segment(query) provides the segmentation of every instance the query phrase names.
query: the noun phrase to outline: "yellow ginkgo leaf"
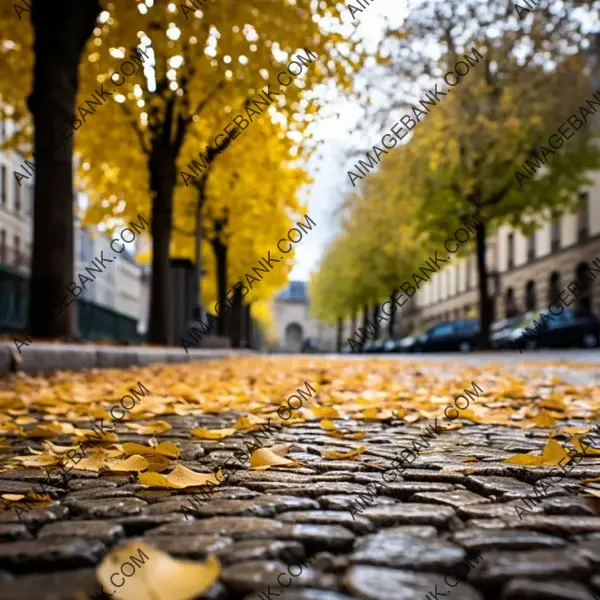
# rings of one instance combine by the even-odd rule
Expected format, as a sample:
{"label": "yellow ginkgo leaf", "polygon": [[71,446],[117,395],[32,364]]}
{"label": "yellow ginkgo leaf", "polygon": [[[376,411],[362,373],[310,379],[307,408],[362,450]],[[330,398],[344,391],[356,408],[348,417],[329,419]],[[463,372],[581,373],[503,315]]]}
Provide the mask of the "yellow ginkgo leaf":
{"label": "yellow ginkgo leaf", "polygon": [[171,425],[165,421],[157,421],[148,425],[144,425],[135,423],[125,423],[126,427],[135,430],[137,434],[144,435],[150,435],[159,434],[171,429]]}
{"label": "yellow ginkgo leaf", "polygon": [[122,444],[123,451],[127,456],[136,454],[142,456],[155,454],[158,455],[162,455],[169,458],[178,458],[179,452],[177,445],[171,442],[163,442],[154,447],[142,445],[137,443],[128,442]]}
{"label": "yellow ginkgo leaf", "polygon": [[33,428],[23,432],[24,437],[31,438],[46,438],[55,437],[59,436],[63,434],[63,429],[60,424],[56,423],[39,425]]}
{"label": "yellow ginkgo leaf", "polygon": [[115,443],[119,441],[118,437],[115,433],[107,431],[101,432],[90,430],[79,429],[74,432],[74,434],[79,441],[83,442],[87,445],[94,444]]}
{"label": "yellow ginkgo leaf", "polygon": [[2,494],[0,497],[4,500],[11,502],[16,502],[24,499],[26,495],[20,494],[10,494],[6,493],[8,494]]}
{"label": "yellow ginkgo leaf", "polygon": [[556,422],[554,418],[546,411],[540,410],[534,419],[533,422],[537,427],[552,428],[556,426]]}
{"label": "yellow ginkgo leaf", "polygon": [[329,431],[336,431],[337,429],[336,425],[330,420],[325,419],[321,420],[319,424],[321,428],[326,430]]}
{"label": "yellow ginkgo leaf", "polygon": [[375,408],[371,408],[364,411],[363,411],[362,415],[362,419],[365,420],[378,420],[379,416],[379,409]]}
{"label": "yellow ginkgo leaf", "polygon": [[143,473],[139,473],[138,478],[139,482],[150,487],[158,487],[178,489],[183,489],[188,487],[201,486],[209,482],[217,485],[221,483],[222,479],[220,480],[212,473],[197,473],[181,465],[177,465],[168,475],[163,475],[155,472]]}
{"label": "yellow ginkgo leaf", "polygon": [[256,424],[247,416],[243,415],[239,417],[234,426],[234,430],[246,430],[256,428]]}
{"label": "yellow ginkgo leaf", "polygon": [[59,461],[59,458],[54,456],[48,455],[36,455],[32,456],[15,456],[11,459],[18,462],[25,467],[34,468],[52,466],[56,465]]}
{"label": "yellow ginkgo leaf", "polygon": [[311,406],[310,410],[314,415],[316,417],[323,419],[333,419],[341,417],[338,411],[335,407],[329,406],[328,407],[322,406]]}
{"label": "yellow ginkgo leaf", "polygon": [[76,445],[72,446],[59,446],[54,444],[48,440],[43,441],[43,446],[52,454],[59,456],[63,456],[68,452],[72,450],[78,451],[80,447]]}
{"label": "yellow ginkgo leaf", "polygon": [[[217,582],[220,575],[221,567],[218,559],[210,554],[204,561],[177,560],[140,539],[134,539],[108,553],[96,569],[96,576],[105,591],[116,600],[190,600],[201,597]],[[138,568],[132,576],[124,580],[123,584],[115,590],[115,585],[111,580],[125,562]]]}
{"label": "yellow ginkgo leaf", "polygon": [[582,443],[580,438],[574,438],[572,442],[578,453],[588,456],[600,456],[600,448],[595,448],[591,446],[585,442]]}
{"label": "yellow ginkgo leaf", "polygon": [[595,489],[591,488],[584,488],[584,490],[585,492],[594,496],[600,498],[600,490]]}
{"label": "yellow ginkgo leaf", "polygon": [[105,466],[108,456],[104,452],[100,451],[80,460],[75,466],[76,469],[98,473],[105,468]]}
{"label": "yellow ginkgo leaf", "polygon": [[320,450],[320,455],[333,460],[342,460],[351,458],[359,455],[366,451],[366,446],[359,446],[359,447],[346,453],[342,452],[334,451]]}
{"label": "yellow ginkgo leaf", "polygon": [[191,431],[190,433],[195,437],[201,439],[215,440],[222,439],[226,437],[230,436],[236,433],[236,429],[232,428],[227,428],[214,430],[210,430],[205,428],[199,428]]}
{"label": "yellow ginkgo leaf", "polygon": [[282,456],[269,448],[260,448],[255,450],[250,457],[250,464],[252,469],[257,470],[264,470],[274,466],[284,466],[293,467],[298,466],[298,463]]}
{"label": "yellow ginkgo leaf", "polygon": [[148,465],[147,471],[151,472],[161,472],[169,468],[170,462],[167,457],[162,455],[155,454],[153,455],[146,455],[146,458]]}
{"label": "yellow ginkgo leaf", "polygon": [[115,472],[143,471],[147,469],[149,465],[147,460],[143,457],[139,455],[133,455],[126,459],[122,460],[110,460],[106,461],[106,465],[109,470]]}
{"label": "yellow ginkgo leaf", "polygon": [[560,445],[556,440],[550,437],[543,451],[541,456],[529,454],[518,454],[510,457],[504,460],[505,463],[526,465],[529,466],[557,466],[559,463],[564,466],[569,463],[571,459],[567,450]]}

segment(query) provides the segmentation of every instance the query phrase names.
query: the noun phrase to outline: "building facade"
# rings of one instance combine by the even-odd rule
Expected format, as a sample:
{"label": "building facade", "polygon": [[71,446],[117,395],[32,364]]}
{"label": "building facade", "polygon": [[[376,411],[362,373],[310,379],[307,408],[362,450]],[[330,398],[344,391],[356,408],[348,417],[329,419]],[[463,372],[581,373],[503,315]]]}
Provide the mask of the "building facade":
{"label": "building facade", "polygon": [[285,289],[278,293],[272,303],[272,310],[275,323],[275,334],[277,349],[289,352],[301,352],[309,339],[320,351],[335,351],[336,335],[335,327],[324,325],[310,316],[309,307],[309,301],[306,282],[300,281],[291,281]]}
{"label": "building facade", "polygon": [[[581,190],[579,199],[584,207],[577,212],[553,220],[550,214],[545,215],[545,224],[527,237],[511,227],[503,225],[488,238],[486,258],[488,273],[488,287],[494,320],[545,308],[572,282],[582,282],[580,275],[592,264],[597,257],[600,265],[600,172],[591,175],[593,181],[589,187]],[[399,312],[394,334],[403,335],[446,321],[479,316],[478,276],[473,239],[456,253],[457,260],[433,275]],[[600,284],[581,283],[582,289],[576,303],[600,316]],[[346,323],[345,332],[351,327]]]}

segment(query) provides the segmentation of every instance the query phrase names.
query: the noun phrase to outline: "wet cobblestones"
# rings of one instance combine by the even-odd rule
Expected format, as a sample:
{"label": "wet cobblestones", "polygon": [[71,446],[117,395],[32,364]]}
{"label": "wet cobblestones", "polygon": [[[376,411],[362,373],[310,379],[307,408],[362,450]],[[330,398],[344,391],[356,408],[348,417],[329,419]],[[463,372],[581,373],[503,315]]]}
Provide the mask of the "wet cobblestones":
{"label": "wet cobblestones", "polygon": [[[459,582],[449,597],[464,600],[591,600],[600,599],[600,504],[585,497],[585,488],[600,490],[600,483],[584,483],[584,479],[600,477],[600,456],[586,457],[520,520],[515,507],[532,494],[535,484],[548,476],[549,468],[532,468],[501,462],[511,454],[542,450],[549,431],[463,421],[463,429],[444,431],[392,483],[382,480],[382,469],[390,469],[395,452],[417,440],[425,425],[343,420],[344,430],[364,431],[366,451],[354,460],[328,460],[319,450],[347,451],[357,444],[326,437],[314,422],[274,430],[268,444],[294,443],[287,458],[303,462],[302,468],[252,471],[233,464],[229,479],[197,508],[187,501],[201,490],[150,490],[136,482],[133,476],[112,473],[102,475],[73,469],[70,482],[55,476],[47,491],[54,502],[22,514],[20,521],[12,510],[0,511],[0,600],[84,600],[98,590],[93,568],[111,548],[127,538],[139,536],[175,557],[200,560],[213,552],[223,565],[220,581],[203,597],[218,600],[253,600],[268,587],[280,589],[276,576],[285,570],[289,556],[313,556],[313,561],[281,596],[281,600],[419,600],[436,589],[445,592],[451,589],[446,581],[451,573]],[[161,415],[173,428],[156,436],[159,441],[176,441],[180,446],[182,464],[201,473],[217,467],[235,449],[244,447],[239,439],[191,440],[188,431],[194,427],[230,427],[237,414],[205,416]],[[25,493],[45,478],[41,470],[22,469],[0,473],[0,493]],[[481,557],[464,575],[454,573],[461,563],[473,556]],[[358,494],[372,496],[364,510],[351,513]],[[147,439],[125,430],[119,440],[144,443]],[[382,482],[378,494],[369,494],[374,481]],[[188,521],[181,512],[183,505],[189,508]]]}

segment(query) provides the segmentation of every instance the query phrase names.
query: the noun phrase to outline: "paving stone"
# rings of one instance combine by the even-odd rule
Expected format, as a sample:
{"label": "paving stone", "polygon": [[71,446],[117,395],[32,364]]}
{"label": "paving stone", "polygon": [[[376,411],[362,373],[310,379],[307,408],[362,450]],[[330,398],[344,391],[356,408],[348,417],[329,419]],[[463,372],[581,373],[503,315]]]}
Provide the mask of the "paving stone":
{"label": "paving stone", "polygon": [[545,579],[562,579],[569,578],[580,579],[592,574],[592,568],[589,561],[570,549],[553,549],[551,550],[538,550],[523,552],[491,552],[485,555],[483,564],[469,574],[469,579],[487,585],[494,585],[503,584],[510,579],[519,577]]}
{"label": "paving stone", "polygon": [[103,498],[105,499],[76,501],[69,503],[69,507],[74,515],[87,517],[91,519],[116,518],[115,517],[139,514],[147,505],[147,503],[137,498]]}
{"label": "paving stone", "polygon": [[367,493],[367,486],[346,482],[329,482],[331,483],[315,485],[311,487],[307,486],[286,485],[279,488],[270,489],[270,493],[283,495],[306,496],[316,498],[325,495],[348,494],[356,495],[360,493]]}
{"label": "paving stone", "polygon": [[591,563],[597,573],[600,569],[600,540],[590,540],[583,542],[579,543],[576,547],[577,552]]}
{"label": "paving stone", "polygon": [[453,533],[451,540],[468,550],[479,551],[487,551],[495,549],[502,550],[530,550],[546,548],[560,548],[566,546],[566,541],[559,537],[547,535],[532,531],[525,531],[521,530],[515,531],[503,529],[502,530],[476,529],[467,529]]}
{"label": "paving stone", "polygon": [[193,559],[200,560],[204,559],[208,554],[219,554],[229,549],[233,544],[233,539],[219,536],[179,536],[153,535],[143,538],[148,542],[160,550],[174,556],[181,557],[191,560]]}
{"label": "paving stone", "polygon": [[47,478],[41,482],[33,482],[31,483],[4,479],[0,479],[0,495],[5,494],[20,494],[25,495],[32,491],[40,493],[43,489],[44,493],[48,494],[52,499],[57,499],[60,495],[64,495],[64,490],[60,488],[49,485],[43,488],[39,483],[47,484],[48,482]]}
{"label": "paving stone", "polygon": [[[348,494],[338,494],[336,495],[322,496],[318,498],[319,505],[325,509],[338,510],[348,510],[354,506],[355,508],[356,496]],[[378,495],[373,497],[373,504],[377,505],[384,504],[395,504],[397,501],[393,498]]]}
{"label": "paving stone", "polygon": [[46,539],[12,542],[0,544],[0,569],[5,569],[14,573],[25,573],[82,567],[95,565],[106,551],[105,545],[96,540],[84,540],[64,538],[57,541]]}
{"label": "paving stone", "polygon": [[547,516],[533,516],[525,515],[521,520],[517,519],[505,520],[508,526],[522,529],[524,528],[553,533],[573,534],[578,533],[585,533],[600,532],[600,517],[568,516],[557,515]]}
{"label": "paving stone", "polygon": [[455,511],[450,507],[429,504],[409,503],[388,505],[372,507],[365,510],[361,514],[368,518],[377,526],[383,525],[412,524],[426,524],[441,527],[447,524],[451,518],[455,515]]}
{"label": "paving stone", "polygon": [[501,600],[596,600],[589,588],[574,580],[548,581],[543,581],[521,578],[523,579],[514,579],[505,585],[502,593]]}
{"label": "paving stone", "polygon": [[280,560],[288,564],[298,558],[303,558],[305,554],[304,549],[301,543],[295,541],[269,540],[243,540],[234,543],[222,551],[218,553],[222,563],[226,564],[246,561],[261,560]]}
{"label": "paving stone", "polygon": [[72,506],[74,501],[93,499],[110,498],[118,498],[133,497],[135,492],[117,488],[112,488],[94,487],[96,488],[82,490],[71,492],[64,498],[64,503]]}
{"label": "paving stone", "polygon": [[[522,502],[510,502],[512,503],[492,504],[473,504],[460,507],[457,511],[458,516],[464,519],[471,519],[486,518],[493,519],[500,518],[511,519],[518,516],[515,506],[522,508]],[[539,506],[533,506],[530,510],[532,514],[543,514],[543,509]]]}
{"label": "paving stone", "polygon": [[383,529],[382,528],[381,533],[386,533],[393,534],[397,533],[425,539],[432,539],[437,537],[437,529],[429,525],[401,525],[399,526]]}
{"label": "paving stone", "polygon": [[177,536],[194,535],[210,536],[215,535],[230,537],[234,539],[257,539],[277,538],[282,539],[283,535],[289,536],[294,526],[272,519],[253,517],[214,517],[197,521],[189,521],[170,523],[149,531],[151,535],[173,535]]}
{"label": "paving stone", "polygon": [[56,521],[58,517],[54,512],[45,507],[40,507],[36,508],[32,508],[27,512],[20,513],[19,516],[13,509],[8,509],[0,512],[0,524],[17,524],[22,523],[28,526],[40,526],[46,523]]}
{"label": "paving stone", "polygon": [[465,490],[456,490],[451,492],[430,492],[418,493],[411,497],[411,502],[417,503],[422,502],[426,503],[429,502],[447,505],[457,508],[474,504],[482,504],[490,501],[490,500],[472,492]]}
{"label": "paving stone", "polygon": [[70,521],[47,524],[37,534],[38,539],[67,537],[68,538],[78,538],[90,540],[98,540],[109,546],[113,545],[122,538],[125,534],[124,528],[120,525],[113,523],[101,521],[79,521]]}
{"label": "paving stone", "polygon": [[168,514],[153,515],[143,514],[125,517],[120,517],[114,521],[123,527],[127,536],[135,536],[140,535],[147,531],[167,523],[176,522],[183,522],[186,520],[184,515],[180,513]]}
{"label": "paving stone", "polygon": [[573,497],[575,496],[568,496],[550,497],[542,500],[541,505],[546,514],[563,515],[571,515],[594,516],[596,514],[583,498]]}
{"label": "paving stone", "polygon": [[[285,589],[285,600],[356,600],[356,598],[327,590],[317,589],[291,589],[291,587]],[[256,600],[256,594],[252,594],[244,597],[243,600]],[[282,578],[285,584],[288,579]]]}
{"label": "paving stone", "polygon": [[12,541],[17,540],[26,540],[33,539],[33,537],[29,532],[25,526],[21,524],[0,524],[0,543]]}
{"label": "paving stone", "polygon": [[456,489],[456,485],[447,483],[406,481],[390,483],[381,482],[385,487],[381,487],[381,492],[387,496],[398,498],[403,501],[417,501],[412,499],[419,493],[432,492],[449,492]]}
{"label": "paving stone", "polygon": [[[320,573],[309,566],[304,566],[297,577],[292,577],[288,572],[288,566],[281,561],[248,561],[231,565],[224,568],[221,574],[221,578],[226,585],[234,590],[236,594],[254,592],[258,594],[268,590],[268,585],[273,596],[280,595],[286,590],[285,586],[289,580],[294,588],[303,587],[315,587],[333,591],[336,585],[335,577],[329,574]],[[278,582],[278,576],[281,580],[282,584]],[[291,571],[296,572],[297,568]]]}
{"label": "paving stone", "polygon": [[191,508],[192,512],[201,516],[244,516],[273,517],[278,513],[284,511],[318,509],[320,505],[315,501],[308,498],[302,498],[291,496],[270,495],[260,495],[250,500],[211,500],[198,509]]}
{"label": "paving stone", "polygon": [[303,542],[307,546],[320,549],[341,550],[349,549],[352,546],[355,536],[350,530],[338,525],[325,525],[299,524],[293,525],[290,534],[283,533],[279,536],[286,539],[292,539]]}
{"label": "paving stone", "polygon": [[[361,600],[413,600],[426,597],[431,591],[432,595],[436,585],[439,592],[446,593],[448,586],[444,581],[444,577],[428,573],[417,573],[409,571],[379,567],[358,565],[351,568],[345,575],[342,582],[345,591],[355,596]],[[460,582],[460,600],[482,600],[482,596],[470,585]]]}
{"label": "paving stone", "polygon": [[464,549],[454,544],[411,536],[397,531],[386,530],[375,534],[366,536],[356,541],[354,553],[349,557],[353,563],[368,564],[386,567],[415,570],[438,571],[448,571],[459,565],[466,555]]}
{"label": "paving stone", "polygon": [[374,528],[372,523],[365,517],[350,515],[349,511],[319,510],[305,510],[303,511],[296,511],[284,512],[277,517],[279,520],[290,523],[304,523],[334,525],[340,525],[348,528],[358,534],[363,534],[371,532]]}
{"label": "paving stone", "polygon": [[0,600],[76,600],[86,598],[94,598],[93,594],[97,592],[99,588],[94,569],[88,568],[68,571],[60,571],[53,573],[45,573],[21,576],[8,581],[4,581],[0,587]]}
{"label": "paving stone", "polygon": [[506,492],[521,491],[533,493],[534,486],[511,477],[485,476],[472,476],[467,479],[467,484],[470,489],[480,494],[487,495],[495,495],[500,496]]}

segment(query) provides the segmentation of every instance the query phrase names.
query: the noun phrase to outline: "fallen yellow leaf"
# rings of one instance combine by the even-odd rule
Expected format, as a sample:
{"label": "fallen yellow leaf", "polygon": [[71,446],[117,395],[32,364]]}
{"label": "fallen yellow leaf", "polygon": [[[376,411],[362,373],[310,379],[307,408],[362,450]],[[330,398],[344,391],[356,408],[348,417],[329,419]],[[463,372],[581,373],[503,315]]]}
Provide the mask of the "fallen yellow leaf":
{"label": "fallen yellow leaf", "polygon": [[342,460],[350,458],[357,456],[361,454],[367,449],[364,445],[345,453],[343,452],[334,451],[320,450],[320,455],[330,459],[337,460]]}
{"label": "fallen yellow leaf", "polygon": [[171,429],[171,425],[165,421],[157,421],[147,425],[143,425],[135,423],[125,423],[125,426],[136,431],[139,435],[150,435],[159,434]]}
{"label": "fallen yellow leaf", "polygon": [[554,439],[550,437],[544,449],[541,456],[529,454],[518,454],[504,460],[505,463],[526,465],[531,466],[557,466],[559,463],[564,466],[569,463],[571,459],[568,451],[564,448]]}
{"label": "fallen yellow leaf", "polygon": [[147,446],[132,442],[122,443],[123,452],[128,456],[137,454],[142,456],[155,454],[165,456],[169,458],[178,458],[179,452],[177,445],[171,442],[164,442],[159,444],[155,447]]}
{"label": "fallen yellow leaf", "polygon": [[252,469],[257,470],[265,470],[272,466],[298,466],[297,462],[288,459],[282,456],[272,449],[268,448],[260,448],[255,450],[250,457],[250,464]]}
{"label": "fallen yellow leaf", "polygon": [[143,473],[139,473],[138,478],[139,482],[150,487],[160,487],[178,489],[203,485],[209,482],[217,485],[221,483],[222,479],[220,480],[212,473],[197,473],[181,465],[177,465],[168,475],[163,475],[155,472]]}
{"label": "fallen yellow leaf", "polygon": [[576,439],[571,440],[578,453],[587,456],[600,456],[600,448],[595,448],[584,442],[585,449],[579,438],[574,438]]}
{"label": "fallen yellow leaf", "polygon": [[[105,591],[116,600],[191,600],[203,596],[219,579],[221,568],[219,560],[210,554],[204,562],[174,559],[170,555],[159,550],[140,539],[134,539],[108,553],[96,569],[96,576]],[[135,568],[131,576],[124,578],[124,584],[115,590],[115,584],[110,580],[114,573],[119,571],[125,562]]]}
{"label": "fallen yellow leaf", "polygon": [[540,410],[534,419],[533,422],[537,427],[552,428],[556,426],[556,422],[554,418],[546,411]]}
{"label": "fallen yellow leaf", "polygon": [[106,461],[106,465],[109,470],[115,472],[143,471],[147,469],[149,465],[148,461],[143,457],[139,455],[133,455],[126,459],[120,460],[110,460]]}
{"label": "fallen yellow leaf", "polygon": [[236,433],[236,429],[232,428],[227,428],[215,430],[211,430],[204,428],[199,428],[191,431],[190,433],[195,437],[201,439],[215,440],[224,438],[232,435]]}

